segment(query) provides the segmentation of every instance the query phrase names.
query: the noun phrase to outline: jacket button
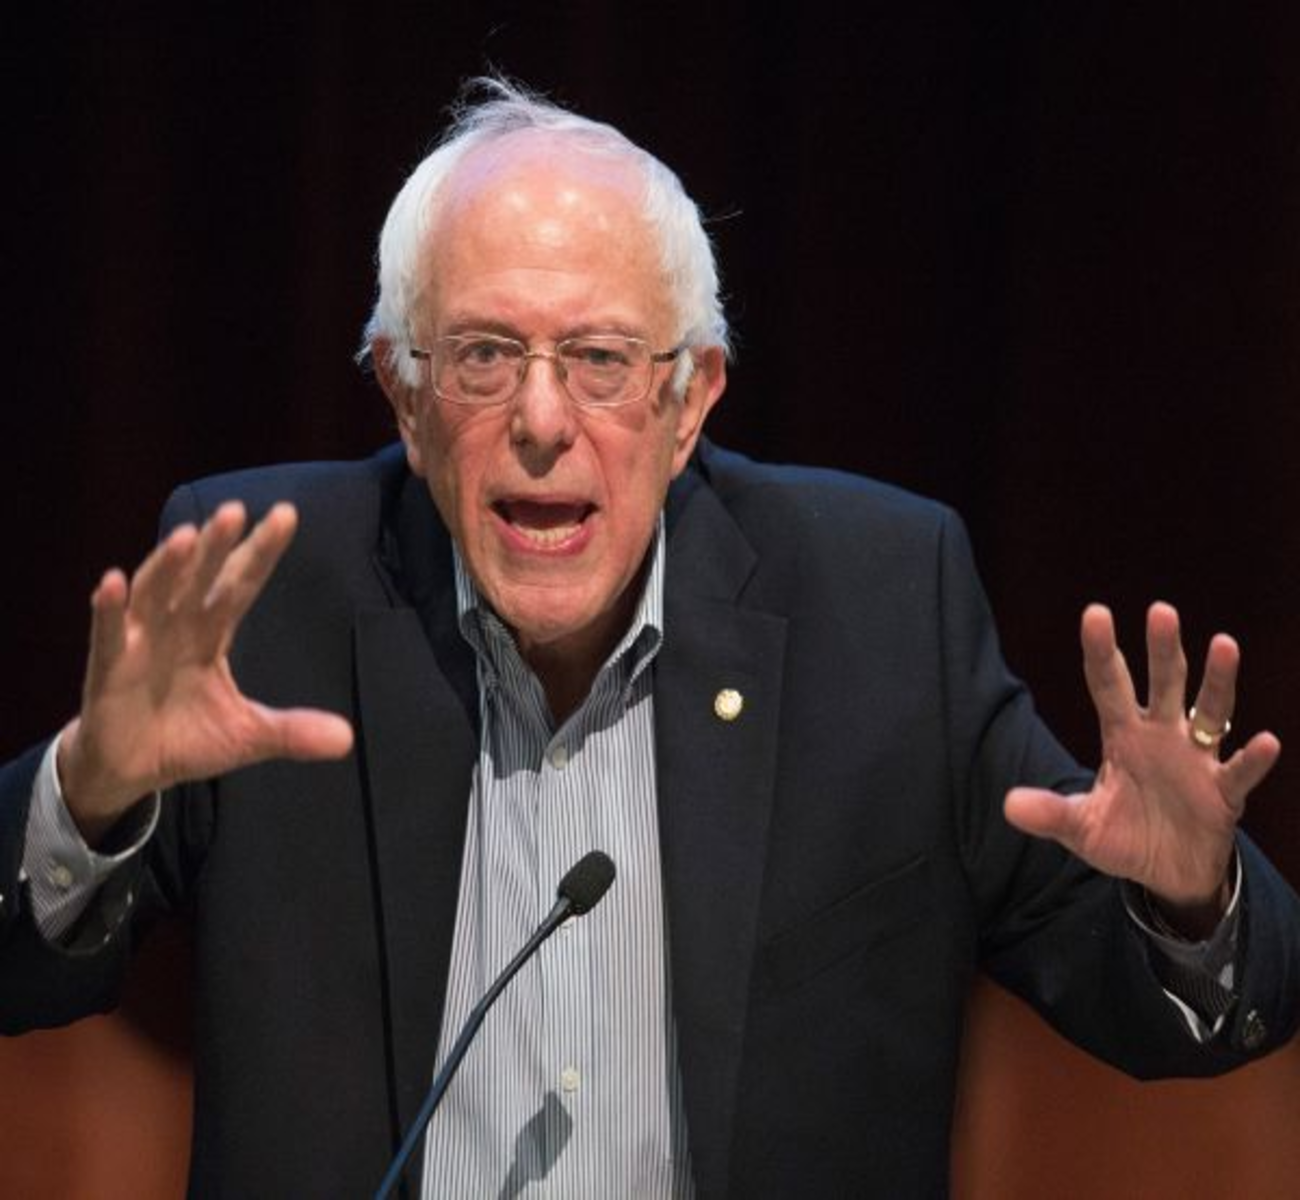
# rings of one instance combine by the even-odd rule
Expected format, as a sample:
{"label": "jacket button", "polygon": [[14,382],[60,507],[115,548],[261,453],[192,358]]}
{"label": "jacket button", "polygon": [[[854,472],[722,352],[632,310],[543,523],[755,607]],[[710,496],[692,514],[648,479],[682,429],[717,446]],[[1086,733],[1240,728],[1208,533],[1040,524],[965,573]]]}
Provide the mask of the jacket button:
{"label": "jacket button", "polygon": [[1268,1034],[1267,1027],[1257,1010],[1252,1009],[1246,1016],[1242,1026],[1241,1043],[1246,1050],[1253,1051],[1259,1049],[1265,1042]]}

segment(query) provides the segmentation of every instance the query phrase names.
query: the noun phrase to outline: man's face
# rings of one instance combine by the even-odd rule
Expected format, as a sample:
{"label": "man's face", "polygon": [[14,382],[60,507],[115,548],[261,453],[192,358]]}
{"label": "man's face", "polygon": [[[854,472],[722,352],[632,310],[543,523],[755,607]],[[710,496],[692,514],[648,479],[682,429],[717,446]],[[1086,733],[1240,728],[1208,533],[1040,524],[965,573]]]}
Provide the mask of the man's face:
{"label": "man's face", "polygon": [[[705,415],[726,385],[722,353],[716,348],[697,353],[697,370],[684,398],[671,389],[672,364],[658,365],[646,401],[598,411],[580,409],[564,392],[552,363],[533,359],[518,393],[506,404],[478,410],[435,397],[427,375],[414,391],[386,377],[412,469],[423,477],[481,593],[515,633],[523,654],[603,656],[626,627],[635,603],[636,582],[669,482],[687,463]],[[539,135],[518,135],[466,159],[449,184],[430,240],[430,280],[413,323],[412,340],[423,347],[448,334],[487,332],[515,338],[533,350],[551,351],[557,341],[583,333],[619,333],[643,338],[656,352],[671,348],[679,330],[653,239],[637,213],[634,178],[624,164],[554,155]]]}

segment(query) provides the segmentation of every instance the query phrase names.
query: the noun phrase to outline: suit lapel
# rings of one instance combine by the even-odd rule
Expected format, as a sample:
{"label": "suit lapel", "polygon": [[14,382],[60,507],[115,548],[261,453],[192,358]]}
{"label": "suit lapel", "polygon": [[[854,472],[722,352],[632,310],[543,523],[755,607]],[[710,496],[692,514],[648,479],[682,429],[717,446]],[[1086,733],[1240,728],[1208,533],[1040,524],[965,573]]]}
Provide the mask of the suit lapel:
{"label": "suit lapel", "polygon": [[[731,1138],[775,774],[786,623],[784,618],[739,607],[737,597],[755,567],[755,554],[714,494],[689,475],[675,489],[670,509],[664,646],[656,662],[655,709],[660,821],[673,998],[694,1173],[701,1197],[725,1194]],[[739,695],[742,706],[719,704],[718,695],[727,688]]]}
{"label": "suit lapel", "polygon": [[370,845],[384,961],[390,1064],[397,1122],[403,1132],[415,1115],[431,1081],[449,969],[470,786],[477,750],[477,690],[473,656],[457,629],[450,543],[420,480],[409,479],[386,517],[376,565],[394,606],[358,611],[354,623],[359,751],[367,790]]}

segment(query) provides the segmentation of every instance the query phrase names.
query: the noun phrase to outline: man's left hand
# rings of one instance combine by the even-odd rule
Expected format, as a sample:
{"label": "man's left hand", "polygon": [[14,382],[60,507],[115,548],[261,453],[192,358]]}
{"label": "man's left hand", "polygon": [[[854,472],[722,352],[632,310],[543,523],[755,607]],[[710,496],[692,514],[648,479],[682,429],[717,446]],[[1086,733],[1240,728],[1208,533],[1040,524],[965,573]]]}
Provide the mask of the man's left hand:
{"label": "man's left hand", "polygon": [[1259,732],[1224,762],[1217,751],[1233,714],[1240,652],[1235,639],[1220,633],[1210,642],[1204,674],[1193,708],[1186,711],[1187,666],[1175,608],[1156,602],[1147,615],[1148,705],[1138,703],[1132,676],[1117,644],[1112,613],[1102,605],[1090,605],[1081,616],[1081,635],[1087,684],[1099,718],[1103,759],[1091,792],[1067,796],[1036,788],[1014,787],[1005,799],[1007,821],[1030,834],[1054,839],[1098,870],[1143,886],[1175,930],[1191,938],[1207,937],[1225,912],[1236,828],[1248,796],[1274,766],[1282,748],[1273,733]]}

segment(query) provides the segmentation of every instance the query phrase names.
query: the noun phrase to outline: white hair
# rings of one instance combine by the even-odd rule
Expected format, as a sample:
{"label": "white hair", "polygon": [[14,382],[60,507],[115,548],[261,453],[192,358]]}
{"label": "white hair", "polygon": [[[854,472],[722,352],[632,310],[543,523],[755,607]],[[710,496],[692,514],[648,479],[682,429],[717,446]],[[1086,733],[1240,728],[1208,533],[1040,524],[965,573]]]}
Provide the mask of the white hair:
{"label": "white hair", "polygon": [[[412,387],[419,381],[410,352],[410,313],[418,291],[430,282],[420,271],[425,236],[436,220],[440,191],[467,152],[520,130],[536,130],[569,139],[585,153],[621,157],[641,174],[641,212],[659,245],[661,264],[673,296],[678,329],[676,343],[689,347],[718,346],[730,353],[728,328],[719,293],[719,277],[712,246],[696,206],[673,171],[612,126],[587,119],[543,99],[504,79],[485,78],[472,81],[471,88],[488,92],[490,97],[479,103],[461,102],[453,112],[453,121],[439,145],[418,164],[395,197],[381,231],[378,252],[378,297],[366,327],[359,359],[371,354],[378,339],[387,344],[387,363]],[[694,368],[690,354],[679,357],[673,383],[680,393]]]}

